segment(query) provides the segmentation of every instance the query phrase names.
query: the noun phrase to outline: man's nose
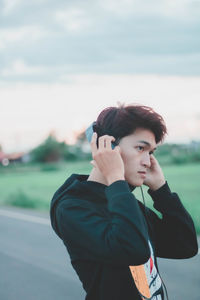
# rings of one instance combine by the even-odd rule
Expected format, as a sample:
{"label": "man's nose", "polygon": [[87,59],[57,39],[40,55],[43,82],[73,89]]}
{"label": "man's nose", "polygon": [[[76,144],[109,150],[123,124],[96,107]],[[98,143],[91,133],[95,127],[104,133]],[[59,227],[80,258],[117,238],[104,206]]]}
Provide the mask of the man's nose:
{"label": "man's nose", "polygon": [[150,156],[149,154],[145,154],[142,159],[142,165],[146,167],[146,168],[150,168],[151,165]]}

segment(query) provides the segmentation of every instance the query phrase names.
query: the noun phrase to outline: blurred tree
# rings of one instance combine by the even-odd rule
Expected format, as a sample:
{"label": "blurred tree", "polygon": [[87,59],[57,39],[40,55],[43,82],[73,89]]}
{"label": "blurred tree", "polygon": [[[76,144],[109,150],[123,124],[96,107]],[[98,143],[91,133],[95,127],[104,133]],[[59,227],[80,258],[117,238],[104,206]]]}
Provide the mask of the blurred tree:
{"label": "blurred tree", "polygon": [[83,132],[82,132],[77,136],[76,145],[77,149],[77,153],[81,158],[86,159],[90,159],[92,158],[91,153],[91,148],[90,144],[87,140],[86,135],[84,130]]}
{"label": "blurred tree", "polygon": [[160,146],[158,148],[155,153],[156,158],[158,158],[159,162],[162,164],[180,164],[194,162],[200,162],[200,142],[191,141],[193,142],[186,144],[169,144],[167,143]]}
{"label": "blurred tree", "polygon": [[39,162],[56,162],[62,159],[63,159],[64,155],[66,151],[67,145],[63,142],[58,142],[56,139],[55,135],[52,133],[50,133],[50,134],[44,142],[35,148],[30,152],[31,158],[32,161]]}
{"label": "blurred tree", "polygon": [[64,142],[58,142],[54,133],[55,132],[51,132],[45,141],[39,145],[30,152],[31,160],[31,161],[36,162],[57,162],[61,160],[73,161],[83,159],[90,159],[90,155],[89,151],[85,151],[85,144],[87,144],[86,139],[84,136],[84,133],[82,133],[77,137],[77,141],[75,145],[69,145]]}

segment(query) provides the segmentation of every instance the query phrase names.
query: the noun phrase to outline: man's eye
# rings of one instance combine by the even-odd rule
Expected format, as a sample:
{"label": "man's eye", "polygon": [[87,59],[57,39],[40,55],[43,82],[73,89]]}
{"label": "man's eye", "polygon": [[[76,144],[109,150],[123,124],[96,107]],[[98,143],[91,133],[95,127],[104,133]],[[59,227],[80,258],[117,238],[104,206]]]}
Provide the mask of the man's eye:
{"label": "man's eye", "polygon": [[145,148],[142,146],[138,146],[136,147],[140,150],[143,150]]}

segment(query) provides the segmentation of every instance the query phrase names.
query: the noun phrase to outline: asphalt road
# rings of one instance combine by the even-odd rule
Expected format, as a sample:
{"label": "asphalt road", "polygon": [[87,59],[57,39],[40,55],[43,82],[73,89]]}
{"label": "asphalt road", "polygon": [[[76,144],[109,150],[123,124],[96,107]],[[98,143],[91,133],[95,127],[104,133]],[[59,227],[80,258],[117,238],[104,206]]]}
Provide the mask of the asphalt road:
{"label": "asphalt road", "polygon": [[[49,221],[48,214],[43,214],[21,209],[0,207],[0,300],[65,300],[83,300],[85,295],[84,291],[76,273],[71,266],[68,254],[61,240],[56,236],[51,227]],[[160,272],[168,290],[169,300],[200,300],[200,254],[190,259],[178,260],[158,259]]]}

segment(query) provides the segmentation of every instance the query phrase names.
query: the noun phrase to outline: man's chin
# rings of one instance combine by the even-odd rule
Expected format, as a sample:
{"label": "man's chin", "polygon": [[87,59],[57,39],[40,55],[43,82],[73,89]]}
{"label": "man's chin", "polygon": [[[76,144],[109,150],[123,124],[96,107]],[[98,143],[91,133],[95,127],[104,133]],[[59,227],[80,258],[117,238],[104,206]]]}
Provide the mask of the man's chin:
{"label": "man's chin", "polygon": [[139,187],[143,185],[143,181],[139,180],[141,181],[128,181],[130,185],[131,184],[132,186]]}
{"label": "man's chin", "polygon": [[143,183],[139,183],[141,184],[135,184],[135,187],[139,187],[143,185]]}

